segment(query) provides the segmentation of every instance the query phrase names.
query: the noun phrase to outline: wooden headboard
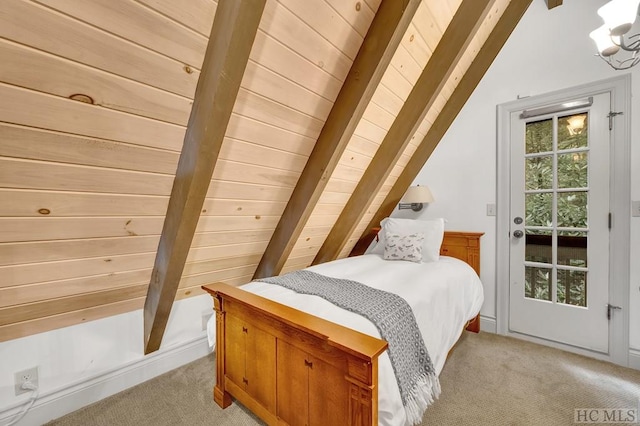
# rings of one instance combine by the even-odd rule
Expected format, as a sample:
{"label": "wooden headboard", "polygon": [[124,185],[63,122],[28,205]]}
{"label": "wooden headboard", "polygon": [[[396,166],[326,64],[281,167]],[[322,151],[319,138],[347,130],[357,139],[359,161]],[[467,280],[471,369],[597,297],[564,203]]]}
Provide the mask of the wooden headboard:
{"label": "wooden headboard", "polygon": [[[445,231],[443,240],[440,251],[441,255],[453,257],[464,261],[470,265],[476,272],[480,276],[480,238],[485,233],[477,232]],[[367,247],[362,246],[352,251],[351,256],[364,254]],[[380,230],[379,226],[371,229],[371,233],[377,235]]]}
{"label": "wooden headboard", "polygon": [[470,265],[476,272],[480,276],[480,237],[485,233],[474,232],[445,231],[443,242],[441,246],[440,255],[453,257],[464,261]]}

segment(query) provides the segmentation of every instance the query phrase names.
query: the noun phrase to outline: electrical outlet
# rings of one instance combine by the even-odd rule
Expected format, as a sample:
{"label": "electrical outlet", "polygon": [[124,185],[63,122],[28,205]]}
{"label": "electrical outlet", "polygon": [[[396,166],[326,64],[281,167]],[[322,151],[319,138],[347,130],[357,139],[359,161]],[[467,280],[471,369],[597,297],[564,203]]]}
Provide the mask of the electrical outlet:
{"label": "electrical outlet", "polygon": [[640,201],[632,201],[632,216],[635,217],[640,217]]}
{"label": "electrical outlet", "polygon": [[31,390],[22,388],[23,383],[29,382],[37,387],[38,385],[38,367],[35,367],[15,373],[14,379],[15,393],[16,396],[24,393],[31,392]]}
{"label": "electrical outlet", "polygon": [[202,329],[203,331],[207,330],[207,325],[209,320],[213,315],[213,313],[204,313],[202,317]]}

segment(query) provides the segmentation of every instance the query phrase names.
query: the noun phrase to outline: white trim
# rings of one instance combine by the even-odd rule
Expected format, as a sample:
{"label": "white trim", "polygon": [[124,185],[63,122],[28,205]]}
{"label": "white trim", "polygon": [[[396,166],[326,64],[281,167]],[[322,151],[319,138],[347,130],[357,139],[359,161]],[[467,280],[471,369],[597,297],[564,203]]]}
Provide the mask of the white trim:
{"label": "white trim", "polygon": [[[629,73],[617,77],[533,97],[516,100],[497,106],[497,200],[496,235],[496,282],[497,330],[499,334],[512,335],[525,338],[523,335],[509,332],[508,326],[509,298],[509,268],[510,190],[510,151],[508,142],[510,131],[510,114],[517,111],[538,107],[558,102],[563,99],[589,96],[611,91],[612,97],[612,110],[625,112],[614,120],[615,125],[612,132],[611,179],[612,186],[610,191],[611,211],[613,215],[613,226],[611,231],[610,264],[610,303],[623,307],[622,311],[615,313],[611,322],[609,342],[610,352],[606,359],[621,365],[629,365],[629,313],[630,267],[630,173],[631,77]],[[537,339],[541,343],[557,346],[542,339]],[[579,352],[562,344],[567,350]],[[599,357],[592,352],[588,352],[589,356]]]}
{"label": "white trim", "polygon": [[[209,351],[206,336],[201,336],[188,342],[155,352],[142,358],[85,379],[41,395],[20,423],[21,426],[40,425],[134,386],[207,355]],[[22,410],[22,405],[15,405],[0,412],[0,424],[11,420]]]}
{"label": "white trim", "polygon": [[630,349],[629,352],[629,367],[638,370],[640,370],[640,350],[634,349]]}
{"label": "white trim", "polygon": [[496,324],[496,318],[494,317],[481,316],[480,319],[480,329],[483,333],[484,332],[496,333],[497,329]]}

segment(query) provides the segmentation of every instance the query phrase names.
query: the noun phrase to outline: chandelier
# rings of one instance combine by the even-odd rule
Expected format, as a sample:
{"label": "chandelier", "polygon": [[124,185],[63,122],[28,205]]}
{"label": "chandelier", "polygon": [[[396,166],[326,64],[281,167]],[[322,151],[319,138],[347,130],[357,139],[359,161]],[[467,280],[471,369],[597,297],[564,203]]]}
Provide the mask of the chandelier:
{"label": "chandelier", "polygon": [[[597,12],[604,21],[604,25],[589,34],[596,44],[599,56],[613,68],[617,70],[623,70],[628,69],[640,62],[640,57],[638,53],[640,50],[640,34],[636,34],[627,36],[638,15],[639,11],[640,0],[612,0],[599,8]],[[621,58],[615,57],[615,55],[621,51],[627,53]]]}

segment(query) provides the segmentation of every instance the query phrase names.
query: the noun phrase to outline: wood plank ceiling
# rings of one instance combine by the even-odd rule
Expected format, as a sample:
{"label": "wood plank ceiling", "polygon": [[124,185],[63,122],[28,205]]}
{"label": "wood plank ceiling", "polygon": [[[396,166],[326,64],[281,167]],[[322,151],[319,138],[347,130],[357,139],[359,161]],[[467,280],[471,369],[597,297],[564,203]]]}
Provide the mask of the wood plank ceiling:
{"label": "wood plank ceiling", "polygon": [[[141,308],[145,301],[198,82],[217,6],[214,0],[3,0],[0,10],[0,306],[0,341],[6,340]],[[395,204],[437,143],[528,6],[530,0],[491,0],[472,25],[458,27],[472,33],[469,41],[450,47],[460,51],[445,67],[429,65],[456,14],[469,0],[424,0],[420,2],[371,97],[366,103],[332,168],[322,175],[322,188],[307,209],[287,244],[289,253],[265,252],[285,210],[301,207],[288,204],[329,117],[345,104],[339,97],[378,10],[386,10],[379,0],[267,0],[246,66],[179,282],[173,282],[178,299],[202,293],[199,286],[218,280],[238,285],[250,281],[262,259],[278,259],[274,274],[311,265],[376,156],[390,130],[404,119],[403,108],[424,70],[431,66],[438,77],[433,95],[387,168],[378,190],[368,196],[349,231],[339,236],[330,258],[346,256],[383,210]]]}

